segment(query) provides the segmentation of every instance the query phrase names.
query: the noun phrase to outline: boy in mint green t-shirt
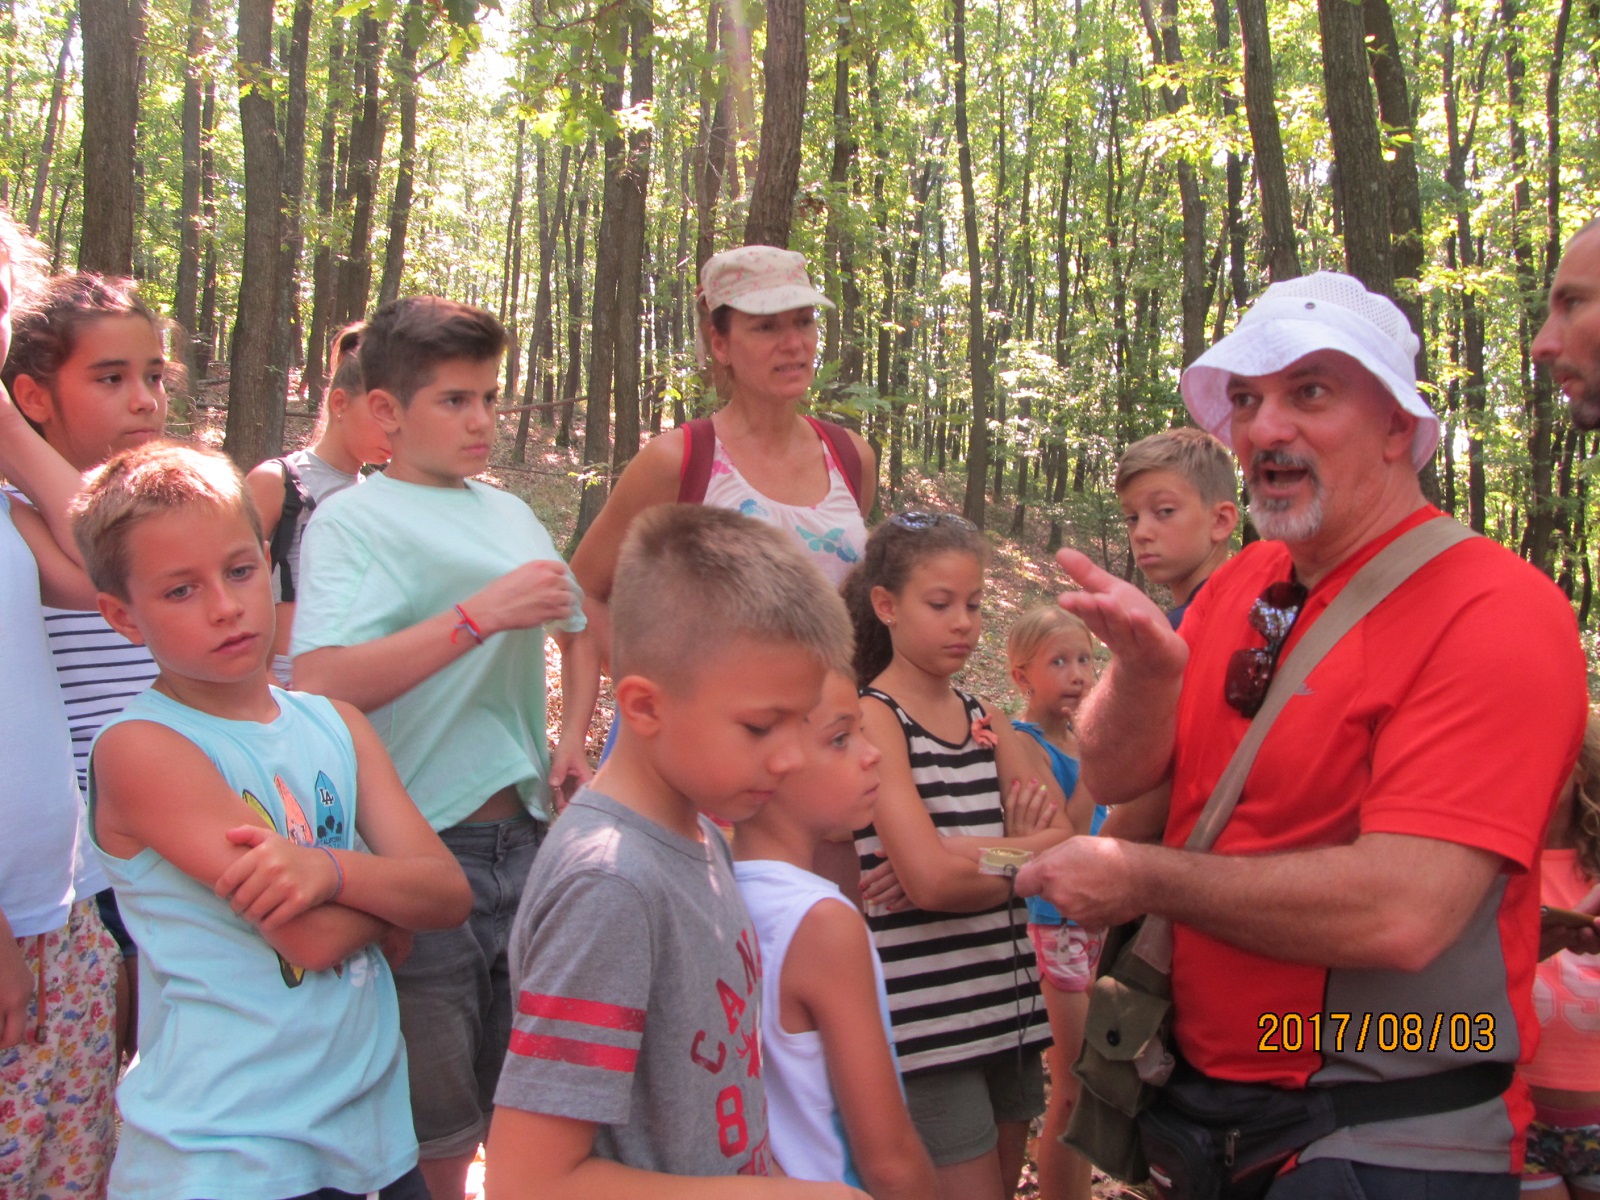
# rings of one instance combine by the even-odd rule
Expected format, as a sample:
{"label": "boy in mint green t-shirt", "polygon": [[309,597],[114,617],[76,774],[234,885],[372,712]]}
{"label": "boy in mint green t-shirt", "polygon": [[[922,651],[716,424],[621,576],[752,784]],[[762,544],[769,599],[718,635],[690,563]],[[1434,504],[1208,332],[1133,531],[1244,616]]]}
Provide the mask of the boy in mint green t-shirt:
{"label": "boy in mint green t-shirt", "polygon": [[[579,592],[543,525],[519,499],[470,478],[486,469],[496,430],[499,367],[507,339],[500,323],[485,311],[433,296],[385,304],[368,324],[359,352],[372,410],[388,434],[393,452],[388,471],[320,505],[303,538],[301,583],[292,646],[295,687],[351,701],[369,713],[415,803],[460,861],[475,892],[474,916],[461,928],[421,935],[397,977],[423,1171],[435,1200],[464,1196],[466,1171],[485,1132],[512,1018],[506,942],[526,875],[547,824],[551,792],[589,778],[583,743],[596,698],[599,654],[582,616]],[[548,623],[562,653],[563,721],[555,752],[546,750],[544,628]]]}

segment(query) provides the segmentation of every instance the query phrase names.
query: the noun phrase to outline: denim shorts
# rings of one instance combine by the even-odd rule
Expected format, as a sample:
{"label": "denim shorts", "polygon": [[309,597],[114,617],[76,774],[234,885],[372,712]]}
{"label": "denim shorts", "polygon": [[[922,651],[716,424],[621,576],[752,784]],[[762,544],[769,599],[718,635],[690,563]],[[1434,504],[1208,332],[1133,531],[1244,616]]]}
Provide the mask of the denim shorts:
{"label": "denim shorts", "polygon": [[474,894],[469,920],[453,929],[417,932],[411,955],[395,973],[403,1035],[406,1043],[414,1124],[422,1159],[446,1158],[472,1153],[485,1136],[498,1078],[509,1041],[513,1008],[508,953],[510,935],[524,885],[547,826],[526,814],[499,821],[459,825],[440,832],[441,839],[459,861]]}
{"label": "denim shorts", "polygon": [[906,1102],[912,1121],[935,1166],[948,1166],[978,1158],[998,1145],[998,1124],[1030,1121],[1045,1109],[1041,1050],[1036,1047],[1018,1051],[1004,1051],[975,1061],[919,1072],[904,1079]]}

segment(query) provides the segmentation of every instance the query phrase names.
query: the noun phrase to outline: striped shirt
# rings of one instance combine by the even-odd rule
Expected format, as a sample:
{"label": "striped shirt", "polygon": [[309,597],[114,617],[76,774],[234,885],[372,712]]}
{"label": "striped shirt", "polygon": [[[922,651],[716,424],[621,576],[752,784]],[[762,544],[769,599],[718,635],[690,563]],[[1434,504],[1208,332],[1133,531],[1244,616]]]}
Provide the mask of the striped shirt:
{"label": "striped shirt", "polygon": [[142,693],[157,676],[158,669],[145,646],[132,644],[109,626],[99,612],[43,608],[50,649],[67,712],[72,739],[74,761],[82,794],[87,795],[88,754],[95,736],[109,720],[122,712],[136,695]]}
{"label": "striped shirt", "polygon": [[[979,913],[953,914],[916,910],[872,916],[867,919],[884,968],[896,1051],[904,1074],[969,1062],[993,1054],[1049,1042],[1050,1034],[1033,955],[1026,933],[1027,908],[1020,898]],[[913,781],[939,835],[1005,836],[995,755],[968,737],[959,746],[941,740],[918,724],[888,694],[869,688],[863,694],[883,702],[897,715],[906,737]],[[858,832],[855,843],[864,870],[880,863],[885,853],[874,827]],[[970,719],[984,715],[977,699],[957,690]]]}

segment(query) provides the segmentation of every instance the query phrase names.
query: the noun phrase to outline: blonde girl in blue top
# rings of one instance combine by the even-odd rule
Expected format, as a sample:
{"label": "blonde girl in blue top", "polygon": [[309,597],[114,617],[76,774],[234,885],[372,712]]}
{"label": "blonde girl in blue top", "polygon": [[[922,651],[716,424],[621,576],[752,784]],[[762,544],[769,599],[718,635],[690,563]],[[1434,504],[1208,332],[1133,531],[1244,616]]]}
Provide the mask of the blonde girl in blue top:
{"label": "blonde girl in blue top", "polygon": [[[1077,1096],[1078,1083],[1070,1069],[1081,1049],[1090,987],[1105,932],[1065,920],[1056,908],[1040,897],[1028,897],[1029,937],[1038,959],[1042,989],[1054,1041],[1046,1053],[1052,1087],[1036,1152],[1041,1200],[1090,1200],[1092,1172],[1088,1161],[1060,1141]],[[1054,777],[1067,799],[1067,814],[1074,828],[1097,833],[1107,814],[1079,781],[1078,742],[1072,725],[1080,704],[1096,682],[1092,635],[1081,619],[1050,602],[1029,611],[1015,622],[1006,638],[1010,675],[1026,702],[1022,719],[1013,721],[1013,727],[1031,737],[1048,756]]]}

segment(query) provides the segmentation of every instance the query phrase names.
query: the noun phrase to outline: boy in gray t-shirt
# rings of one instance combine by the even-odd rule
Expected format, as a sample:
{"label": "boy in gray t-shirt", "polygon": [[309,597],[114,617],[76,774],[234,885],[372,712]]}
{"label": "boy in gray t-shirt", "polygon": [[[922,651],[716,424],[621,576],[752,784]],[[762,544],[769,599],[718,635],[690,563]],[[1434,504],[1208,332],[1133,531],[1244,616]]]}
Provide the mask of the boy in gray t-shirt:
{"label": "boy in gray t-shirt", "polygon": [[846,611],[821,574],[777,531],[733,512],[699,506],[660,506],[639,517],[621,553],[612,600],[613,657],[620,734],[609,761],[554,827],[528,879],[512,940],[517,1014],[498,1089],[488,1149],[488,1174],[501,1196],[535,1196],[571,1188],[571,1195],[822,1199],[863,1196],[847,1186],[752,1177],[772,1174],[759,1044],[760,964],[753,927],[737,891],[726,844],[702,813],[731,822],[746,818],[769,797],[777,781],[802,763],[801,731],[828,669],[847,669],[850,641]]}

